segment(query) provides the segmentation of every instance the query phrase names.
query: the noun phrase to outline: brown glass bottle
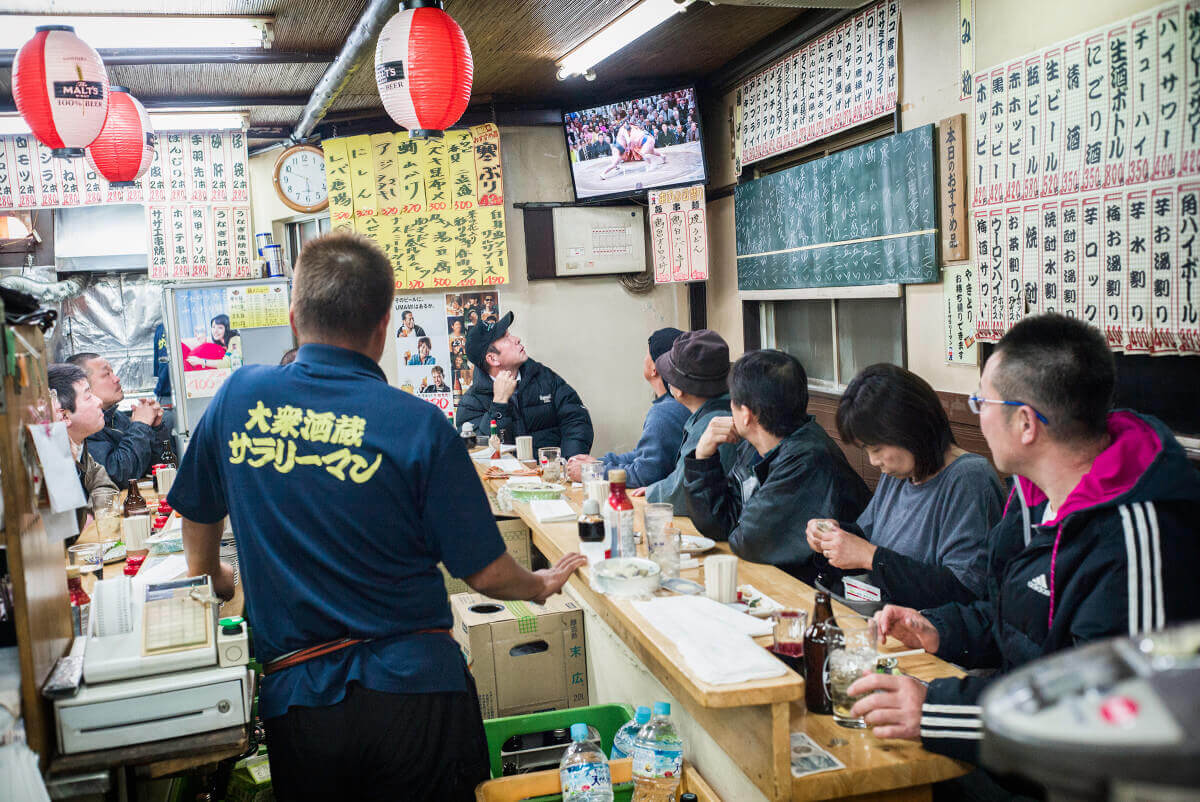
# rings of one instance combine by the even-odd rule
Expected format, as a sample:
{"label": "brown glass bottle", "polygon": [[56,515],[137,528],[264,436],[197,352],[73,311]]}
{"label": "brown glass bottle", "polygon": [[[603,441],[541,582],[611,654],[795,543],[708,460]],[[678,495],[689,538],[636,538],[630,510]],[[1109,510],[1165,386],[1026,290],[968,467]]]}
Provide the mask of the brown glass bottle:
{"label": "brown glass bottle", "polygon": [[129,480],[129,489],[123,507],[123,516],[128,517],[132,515],[145,514],[148,512],[148,506],[146,500],[141,494],[138,485],[137,480]]}
{"label": "brown glass bottle", "polygon": [[805,700],[808,711],[819,714],[832,714],[832,704],[827,692],[825,677],[827,654],[827,637],[826,622],[833,617],[829,593],[817,589],[812,618],[804,638],[804,655],[806,679],[805,684]]}

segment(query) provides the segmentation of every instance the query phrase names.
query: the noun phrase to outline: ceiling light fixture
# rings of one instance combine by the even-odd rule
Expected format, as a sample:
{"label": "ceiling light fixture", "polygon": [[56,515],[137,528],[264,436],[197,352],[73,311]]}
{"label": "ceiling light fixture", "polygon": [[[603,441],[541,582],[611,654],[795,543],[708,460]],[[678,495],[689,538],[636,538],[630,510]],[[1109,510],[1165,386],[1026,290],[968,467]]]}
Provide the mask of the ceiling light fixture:
{"label": "ceiling light fixture", "polygon": [[[237,112],[221,112],[209,113],[187,112],[151,112],[149,115],[154,132],[177,131],[239,130],[246,129],[246,114]],[[17,115],[0,115],[0,135],[31,135],[30,128],[18,113]]]}
{"label": "ceiling light fixture", "polygon": [[586,40],[558,62],[558,79],[563,80],[574,75],[584,75],[595,65],[603,61],[676,14],[685,11],[689,2],[676,0],[643,0]]}
{"label": "ceiling light fixture", "polygon": [[126,50],[180,48],[265,48],[271,45],[272,17],[204,16],[36,15],[4,14],[4,25],[0,33],[0,49],[18,49],[33,36],[37,25],[72,25],[77,35],[95,49],[115,49]]}

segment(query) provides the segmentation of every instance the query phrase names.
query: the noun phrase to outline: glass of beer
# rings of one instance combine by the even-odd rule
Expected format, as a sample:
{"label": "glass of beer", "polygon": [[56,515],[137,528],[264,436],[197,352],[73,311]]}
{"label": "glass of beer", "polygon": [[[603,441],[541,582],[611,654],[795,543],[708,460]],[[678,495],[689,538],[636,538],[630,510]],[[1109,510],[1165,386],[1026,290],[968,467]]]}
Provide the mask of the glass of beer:
{"label": "glass of beer", "polygon": [[117,491],[101,489],[94,492],[92,496],[92,512],[96,522],[100,540],[119,539],[121,535],[120,529],[121,511],[118,505],[119,495]]}
{"label": "glass of beer", "polygon": [[874,670],[877,659],[878,631],[875,619],[857,615],[846,614],[837,616],[826,625],[828,636],[828,659],[827,678],[829,694],[832,702],[834,720],[841,726],[851,728],[866,728],[866,721],[851,715],[851,709],[863,695],[855,696],[848,695],[848,688],[866,673]]}
{"label": "glass of beer", "polygon": [[561,449],[556,447],[545,447],[538,450],[539,464],[541,468],[543,481],[547,483],[558,483],[563,481],[565,462],[561,457]]}

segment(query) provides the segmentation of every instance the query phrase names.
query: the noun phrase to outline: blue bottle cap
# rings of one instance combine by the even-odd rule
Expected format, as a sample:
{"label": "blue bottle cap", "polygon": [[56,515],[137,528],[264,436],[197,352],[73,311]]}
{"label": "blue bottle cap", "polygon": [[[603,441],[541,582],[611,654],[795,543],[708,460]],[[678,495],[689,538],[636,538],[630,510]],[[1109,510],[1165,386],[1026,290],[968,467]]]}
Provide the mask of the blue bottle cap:
{"label": "blue bottle cap", "polygon": [[655,716],[669,716],[671,711],[670,703],[666,702],[655,702],[653,710]]}
{"label": "blue bottle cap", "polygon": [[644,724],[648,722],[651,716],[651,711],[649,707],[643,705],[637,707],[635,719],[638,724]]}
{"label": "blue bottle cap", "polygon": [[576,742],[581,742],[586,740],[588,736],[588,725],[585,723],[574,723],[570,729],[571,739]]}

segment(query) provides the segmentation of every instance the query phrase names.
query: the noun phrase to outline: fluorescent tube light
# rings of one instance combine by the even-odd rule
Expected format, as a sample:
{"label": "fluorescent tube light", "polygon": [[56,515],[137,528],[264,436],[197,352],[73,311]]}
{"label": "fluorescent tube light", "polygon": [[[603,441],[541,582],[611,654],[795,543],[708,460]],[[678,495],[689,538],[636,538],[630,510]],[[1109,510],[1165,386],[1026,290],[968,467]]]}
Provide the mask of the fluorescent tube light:
{"label": "fluorescent tube light", "polygon": [[[241,130],[246,128],[245,114],[235,112],[149,112],[150,120],[156,132],[173,131]],[[20,115],[0,115],[0,135],[31,134],[31,130]]]}
{"label": "fluorescent tube light", "polygon": [[18,49],[33,36],[36,27],[46,25],[68,25],[73,27],[77,35],[95,49],[120,49],[124,50],[182,48],[262,48],[270,45],[269,27],[272,20],[268,17],[206,16],[34,15],[6,14],[0,34],[0,49]]}
{"label": "fluorescent tube light", "polygon": [[687,4],[670,0],[643,0],[628,10],[581,44],[559,61],[558,79],[562,80],[572,75],[583,75],[593,66],[603,61],[674,15],[686,10]]}

